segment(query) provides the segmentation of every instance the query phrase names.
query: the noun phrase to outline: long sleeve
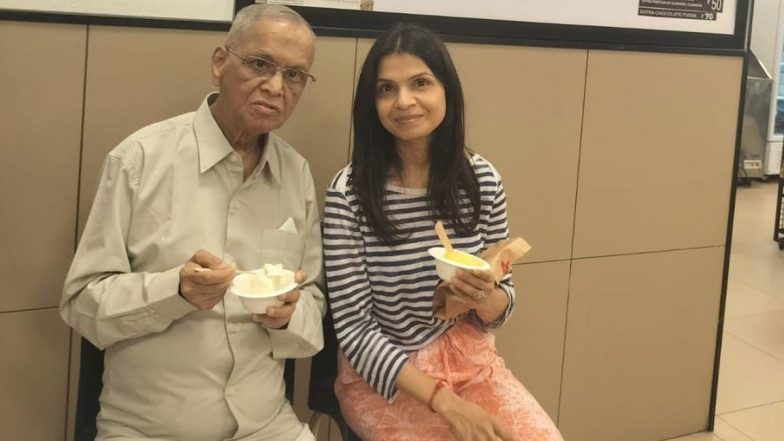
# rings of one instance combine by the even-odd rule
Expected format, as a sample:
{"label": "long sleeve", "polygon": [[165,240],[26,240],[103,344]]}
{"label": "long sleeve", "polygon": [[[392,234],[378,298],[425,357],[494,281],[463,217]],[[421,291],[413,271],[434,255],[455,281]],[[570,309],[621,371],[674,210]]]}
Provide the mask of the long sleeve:
{"label": "long sleeve", "polygon": [[178,295],[179,277],[179,267],[156,273],[133,273],[126,249],[126,241],[131,219],[132,209],[138,187],[138,174],[118,156],[110,155],[105,161],[93,207],[65,282],[60,308],[60,314],[66,322],[99,348],[104,348],[120,341],[163,331],[175,320],[196,309]]}
{"label": "long sleeve", "polygon": [[302,176],[307,180],[306,191],[306,219],[307,229],[301,267],[307,274],[307,280],[302,284],[301,295],[294,313],[286,328],[282,330],[270,330],[274,358],[278,359],[293,358],[300,358],[312,356],[323,348],[323,342],[322,319],[325,313],[325,301],[322,289],[324,285],[322,242],[319,214],[312,175],[309,169],[306,165]]}
{"label": "long sleeve", "polygon": [[[486,229],[484,237],[484,249],[499,241],[509,238],[509,232],[507,218],[507,206],[504,188],[499,174],[491,165],[482,159],[488,167],[487,170],[482,170],[478,172],[478,178],[481,180],[492,177],[496,185],[494,192],[490,195],[492,199],[490,206],[489,216],[487,218]],[[509,318],[515,306],[515,290],[512,279],[511,269],[501,280],[499,286],[507,294],[508,300],[508,304],[502,315],[495,321],[491,323],[484,323],[477,317],[475,317],[477,323],[484,329],[492,329],[501,327]]]}
{"label": "long sleeve", "polygon": [[357,219],[344,193],[336,189],[333,184],[327,191],[325,211],[324,236],[324,250],[330,301],[337,338],[341,348],[354,369],[366,380],[371,387],[388,400],[392,399],[397,393],[396,383],[401,370],[408,360],[406,353],[389,340],[382,332],[379,324],[372,314],[372,289],[369,282],[365,258],[364,246]]}

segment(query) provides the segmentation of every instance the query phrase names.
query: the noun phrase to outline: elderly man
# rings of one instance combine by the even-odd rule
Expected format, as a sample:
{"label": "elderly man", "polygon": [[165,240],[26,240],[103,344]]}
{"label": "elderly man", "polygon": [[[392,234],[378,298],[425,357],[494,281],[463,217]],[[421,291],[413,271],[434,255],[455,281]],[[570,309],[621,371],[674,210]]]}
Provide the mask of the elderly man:
{"label": "elderly man", "polygon": [[[119,144],[106,158],[94,204],[65,284],[60,311],[65,321],[97,346],[106,349],[104,381],[98,425],[98,440],[261,440],[280,441],[313,439],[311,432],[296,417],[284,395],[283,372],[285,358],[313,356],[323,345],[321,326],[325,298],[315,283],[322,280],[321,238],[313,180],[307,162],[289,145],[270,133],[287,121],[312,75],[308,71],[314,58],[314,36],[308,24],[295,12],[282,6],[251,5],[237,14],[224,46],[214,49],[211,62],[213,81],[220,91],[209,95],[196,111],[145,127]],[[266,263],[278,263],[297,272],[300,289],[280,297],[285,303],[253,317],[227,289],[236,271],[259,268]]]}

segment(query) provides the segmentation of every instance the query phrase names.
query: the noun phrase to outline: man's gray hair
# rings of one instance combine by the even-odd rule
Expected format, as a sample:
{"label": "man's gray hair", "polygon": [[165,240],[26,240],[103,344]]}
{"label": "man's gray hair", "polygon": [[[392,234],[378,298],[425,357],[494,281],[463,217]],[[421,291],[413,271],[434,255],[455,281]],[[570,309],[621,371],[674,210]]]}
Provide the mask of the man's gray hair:
{"label": "man's gray hair", "polygon": [[236,14],[226,38],[225,46],[230,47],[243,37],[246,31],[254,24],[258,21],[265,18],[270,18],[288,20],[294,21],[303,25],[307,28],[311,36],[312,41],[315,43],[315,35],[307,21],[298,13],[287,6],[274,4],[263,4],[259,3],[250,5],[243,8]]}

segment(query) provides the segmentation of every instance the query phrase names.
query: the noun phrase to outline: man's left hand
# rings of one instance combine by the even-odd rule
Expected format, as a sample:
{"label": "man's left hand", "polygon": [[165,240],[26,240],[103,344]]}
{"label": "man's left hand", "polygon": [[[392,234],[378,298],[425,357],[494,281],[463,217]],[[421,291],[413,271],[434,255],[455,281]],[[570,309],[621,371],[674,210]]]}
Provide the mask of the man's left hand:
{"label": "man's left hand", "polygon": [[[252,314],[252,319],[267,328],[272,329],[282,329],[287,326],[295,310],[300,297],[300,290],[297,288],[288,293],[278,296],[278,299],[282,300],[284,304],[276,307],[272,306],[268,307],[265,314]],[[301,270],[295,274],[295,281],[298,285],[304,282],[307,277],[305,272]]]}

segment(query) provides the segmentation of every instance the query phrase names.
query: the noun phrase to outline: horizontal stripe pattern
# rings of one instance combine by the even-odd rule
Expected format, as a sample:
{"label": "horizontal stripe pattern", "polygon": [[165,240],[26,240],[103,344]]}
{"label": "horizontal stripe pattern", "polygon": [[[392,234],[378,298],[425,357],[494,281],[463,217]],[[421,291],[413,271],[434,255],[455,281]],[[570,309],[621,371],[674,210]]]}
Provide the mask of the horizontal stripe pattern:
{"label": "horizontal stripe pattern", "polygon": [[[427,252],[428,248],[440,246],[434,227],[435,221],[429,211],[425,191],[388,187],[385,193],[386,205],[390,218],[407,236],[406,242],[391,247],[381,243],[359,216],[359,203],[349,184],[351,165],[337,173],[326,192],[323,238],[329,299],[338,341],[351,365],[377,392],[389,400],[397,394],[396,383],[400,372],[408,359],[407,354],[427,345],[452,326],[454,320],[444,321],[434,318],[432,312],[433,292],[439,281],[433,260]],[[481,197],[480,221],[473,235],[460,237],[448,226],[447,231],[454,248],[476,255],[493,243],[508,237],[505,194],[499,175],[489,162],[475,154],[472,158],[473,168],[479,182]],[[485,324],[472,314],[473,321],[486,328],[494,328],[504,323],[514,307],[514,288],[508,273],[501,284],[509,299],[509,306],[496,323]],[[462,206],[470,206],[466,198]]]}

